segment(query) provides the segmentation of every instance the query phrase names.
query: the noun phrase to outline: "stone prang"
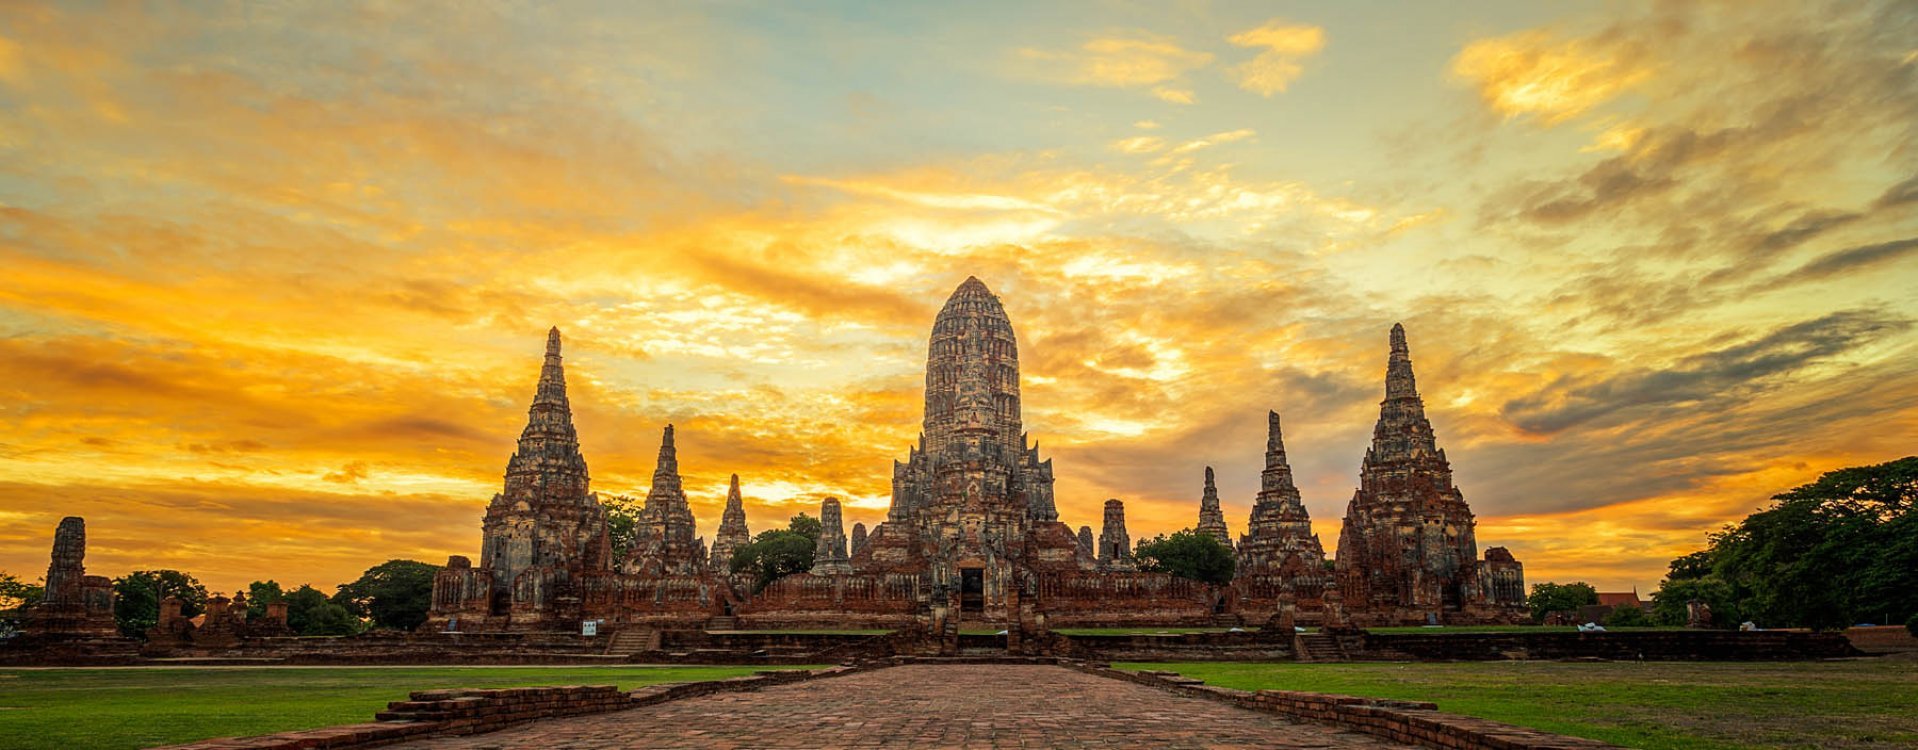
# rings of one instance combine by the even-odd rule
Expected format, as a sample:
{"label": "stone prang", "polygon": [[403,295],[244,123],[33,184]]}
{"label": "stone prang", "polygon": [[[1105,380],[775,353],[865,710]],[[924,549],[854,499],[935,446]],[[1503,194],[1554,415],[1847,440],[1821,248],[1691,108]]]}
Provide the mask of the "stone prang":
{"label": "stone prang", "polygon": [[822,503],[820,511],[821,531],[816,543],[812,574],[824,576],[850,574],[852,570],[849,561],[848,545],[844,530],[840,503],[837,498],[828,497]]}
{"label": "stone prang", "polygon": [[23,614],[23,630],[28,637],[69,639],[76,638],[109,638],[119,635],[114,612],[115,596],[111,581],[103,576],[90,576],[85,573],[86,535],[84,518],[74,516],[63,518],[56,527],[42,599]]}
{"label": "stone prang", "polygon": [[716,573],[731,574],[731,564],[734,553],[741,547],[751,542],[751,534],[747,525],[738,474],[731,474],[726,503],[711,552],[710,566]]}
{"label": "stone prang", "polygon": [[1231,537],[1225,521],[1215,481],[1214,469],[1208,465],[1205,469],[1205,481],[1201,499],[1198,524],[1196,528],[1197,533],[1213,537],[1229,551],[1233,548]]}
{"label": "stone prang", "polygon": [[1385,394],[1371,444],[1361,466],[1359,486],[1347,508],[1340,537],[1337,571],[1343,606],[1356,625],[1440,622],[1519,621],[1525,611],[1522,570],[1514,559],[1480,561],[1475,538],[1475,519],[1457,486],[1444,451],[1439,448],[1417,387],[1403,325],[1394,325],[1390,332]]}
{"label": "stone prang", "polygon": [[1125,515],[1123,503],[1117,499],[1108,499],[1104,505],[1103,522],[1099,540],[1099,562],[1102,567],[1109,570],[1131,570],[1136,568],[1128,532],[1125,523]]}

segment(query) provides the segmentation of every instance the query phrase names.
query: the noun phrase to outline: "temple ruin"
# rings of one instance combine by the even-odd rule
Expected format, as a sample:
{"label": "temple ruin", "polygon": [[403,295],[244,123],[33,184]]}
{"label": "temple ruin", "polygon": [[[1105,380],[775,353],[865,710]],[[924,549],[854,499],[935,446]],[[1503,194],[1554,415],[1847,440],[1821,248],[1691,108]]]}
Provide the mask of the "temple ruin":
{"label": "temple ruin", "polygon": [[575,629],[580,622],[697,628],[719,620],[740,627],[890,628],[955,639],[961,622],[1003,627],[1012,643],[1041,644],[1051,627],[1109,625],[1346,624],[1509,622],[1523,613],[1522,567],[1501,547],[1477,559],[1472,519],[1422,411],[1401,326],[1393,329],[1382,413],[1345,521],[1336,568],[1329,562],[1292,478],[1276,412],[1270,415],[1262,483],[1244,533],[1233,545],[1209,466],[1196,529],[1235,552],[1239,576],[1223,587],[1138,569],[1121,500],[1107,500],[1097,539],[1088,525],[1075,530],[1060,519],[1053,491],[1054,467],[1023,430],[1017,338],[1001,301],[976,278],[966,279],[937,314],[929,338],[921,435],[893,465],[891,503],[883,522],[847,532],[838,499],[825,499],[813,568],[755,589],[751,577],[730,569],[734,552],[751,541],[737,475],[732,476],[721,524],[709,551],[681,487],[673,427],[665,427],[654,476],[629,552],[614,560],[605,513],[592,492],[566,395],[560,333],[552,329],[526,427],[482,523],[480,565],[456,555],[436,579],[427,631],[531,631]]}

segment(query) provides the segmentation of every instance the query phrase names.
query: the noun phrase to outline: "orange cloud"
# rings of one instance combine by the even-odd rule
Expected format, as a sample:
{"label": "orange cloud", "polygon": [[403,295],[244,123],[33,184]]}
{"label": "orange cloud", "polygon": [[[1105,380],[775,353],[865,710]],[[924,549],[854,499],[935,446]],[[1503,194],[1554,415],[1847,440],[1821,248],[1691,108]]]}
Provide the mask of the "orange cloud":
{"label": "orange cloud", "polygon": [[1474,84],[1486,105],[1508,118],[1531,117],[1545,126],[1555,125],[1581,114],[1628,91],[1650,77],[1651,70],[1641,65],[1629,51],[1577,40],[1566,40],[1542,31],[1528,31],[1501,37],[1477,40],[1465,46],[1452,61],[1451,73]]}
{"label": "orange cloud", "polygon": [[1132,34],[1094,37],[1073,50],[1061,51],[1024,48],[1017,51],[1017,57],[1031,74],[1041,79],[1070,84],[1120,88],[1149,88],[1156,97],[1172,103],[1189,104],[1195,101],[1192,92],[1178,83],[1187,73],[1209,65],[1215,57],[1210,53],[1188,50],[1169,37],[1142,32]]}
{"label": "orange cloud", "polygon": [[1267,97],[1284,91],[1304,73],[1303,61],[1319,53],[1326,44],[1326,32],[1322,27],[1288,23],[1279,19],[1273,19],[1258,27],[1234,34],[1228,38],[1229,43],[1242,47],[1262,48],[1256,57],[1233,68],[1230,73],[1241,88]]}

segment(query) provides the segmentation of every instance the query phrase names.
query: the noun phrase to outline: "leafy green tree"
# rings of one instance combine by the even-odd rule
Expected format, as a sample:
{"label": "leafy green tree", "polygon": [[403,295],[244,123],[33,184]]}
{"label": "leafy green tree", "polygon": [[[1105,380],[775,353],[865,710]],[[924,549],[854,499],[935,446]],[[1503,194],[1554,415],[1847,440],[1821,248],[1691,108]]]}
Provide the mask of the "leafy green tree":
{"label": "leafy green tree", "polygon": [[1775,503],[1711,538],[1709,553],[1714,573],[1727,584],[1743,615],[1768,627],[1840,628],[1859,621],[1904,616],[1918,611],[1918,456],[1881,464],[1827,472],[1816,481],[1773,497]]}
{"label": "leafy green tree", "polygon": [[0,570],[0,635],[17,631],[26,609],[39,601],[44,595],[43,586],[22,581],[12,574]]}
{"label": "leafy green tree", "polygon": [[1541,623],[1549,612],[1575,610],[1582,606],[1598,604],[1597,590],[1591,585],[1584,582],[1576,582],[1565,584],[1547,582],[1533,585],[1532,594],[1526,599],[1534,620]]}
{"label": "leafy green tree", "polygon": [[1604,623],[1607,627],[1645,627],[1655,624],[1652,618],[1641,606],[1629,605],[1620,605],[1613,608],[1611,612],[1606,616]]}
{"label": "leafy green tree", "polygon": [[305,626],[299,633],[305,636],[334,636],[353,635],[361,632],[363,621],[339,604],[329,601],[324,601],[307,612]]}
{"label": "leafy green tree", "polygon": [[1730,629],[1742,620],[1729,586],[1715,575],[1696,578],[1669,578],[1662,582],[1660,589],[1652,595],[1653,605],[1652,615],[1656,624],[1672,626],[1687,625],[1689,620],[1689,602],[1693,600],[1703,601],[1711,609],[1714,628]]}
{"label": "leafy green tree", "polygon": [[425,621],[430,608],[433,580],[440,567],[423,562],[395,559],[370,568],[356,581],[341,586],[331,600],[355,617],[369,618],[374,627],[404,630],[413,630]]}
{"label": "leafy green tree", "polygon": [[267,604],[285,600],[285,595],[280,585],[275,581],[255,581],[249,584],[247,592],[248,611],[247,616],[248,620],[264,617]]}
{"label": "leafy green tree", "polygon": [[1192,529],[1185,529],[1168,536],[1164,534],[1138,542],[1135,546],[1135,554],[1141,570],[1167,573],[1180,577],[1221,586],[1233,579],[1235,571],[1235,561],[1230,550],[1210,535],[1201,534]]}
{"label": "leafy green tree", "polygon": [[780,577],[811,570],[818,537],[821,532],[821,522],[801,512],[790,519],[788,528],[764,531],[754,537],[753,541],[736,549],[732,562],[734,571],[752,575],[754,579],[753,590],[758,592]]}
{"label": "leafy green tree", "polygon": [[1669,565],[1668,579],[1679,580],[1703,578],[1714,575],[1714,563],[1711,553],[1707,550],[1702,550],[1673,559]]}
{"label": "leafy green tree", "polygon": [[637,498],[625,495],[600,495],[599,503],[606,513],[609,539],[615,559],[622,559],[633,546],[636,541],[639,515],[643,507],[643,498]]}
{"label": "leafy green tree", "polygon": [[821,520],[810,516],[802,511],[789,519],[788,530],[815,540],[823,533],[823,525]]}
{"label": "leafy green tree", "polygon": [[[316,632],[314,613],[328,605],[334,606],[327,595],[309,585],[303,585],[286,595],[285,600],[288,605],[288,627],[298,635],[321,635],[329,633]],[[340,612],[345,612],[343,607]]]}
{"label": "leafy green tree", "polygon": [[135,571],[113,581],[116,596],[115,611],[116,620],[123,635],[143,638],[146,631],[158,624],[159,600],[171,596],[182,600],[182,616],[191,617],[204,613],[209,591],[194,576],[177,570],[163,569],[151,571]]}

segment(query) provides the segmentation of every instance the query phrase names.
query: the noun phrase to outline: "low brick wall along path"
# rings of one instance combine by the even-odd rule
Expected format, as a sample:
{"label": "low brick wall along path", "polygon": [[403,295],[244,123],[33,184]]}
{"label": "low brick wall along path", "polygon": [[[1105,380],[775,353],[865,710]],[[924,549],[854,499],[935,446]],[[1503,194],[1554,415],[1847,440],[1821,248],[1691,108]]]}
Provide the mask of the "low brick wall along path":
{"label": "low brick wall along path", "polygon": [[1286,718],[1053,666],[1033,665],[906,665],[817,681],[773,686],[754,692],[715,694],[611,713],[541,721],[489,734],[419,740],[388,747],[442,750],[669,748],[848,748],[877,747],[1006,748],[1252,748],[1337,750],[1408,747],[1362,734],[1314,724],[1293,723]]}

